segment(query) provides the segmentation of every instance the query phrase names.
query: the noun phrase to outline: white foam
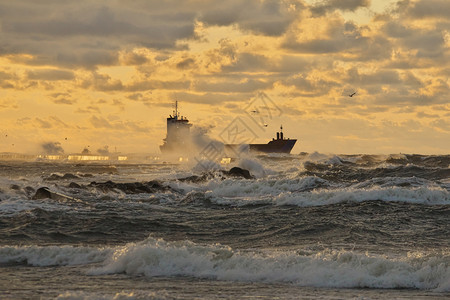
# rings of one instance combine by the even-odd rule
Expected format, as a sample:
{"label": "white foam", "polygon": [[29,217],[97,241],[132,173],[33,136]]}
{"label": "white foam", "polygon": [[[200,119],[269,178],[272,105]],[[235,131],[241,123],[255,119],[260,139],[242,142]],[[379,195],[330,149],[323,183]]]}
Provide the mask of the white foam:
{"label": "white foam", "polygon": [[246,157],[239,160],[238,166],[249,171],[251,175],[255,176],[256,178],[260,178],[264,177],[269,173],[273,173],[269,171],[271,170],[266,170],[260,162],[255,159],[253,159]]}
{"label": "white foam", "polygon": [[339,187],[333,186],[328,181],[312,176],[308,176],[294,179],[271,179],[243,180],[228,179],[224,180],[211,180],[204,187],[206,194],[214,202],[218,204],[229,205],[243,205],[264,204],[310,206],[314,206],[334,204],[345,202],[360,202],[374,200],[379,200],[389,202],[402,202],[431,205],[443,205],[450,204],[450,191],[433,184],[422,186],[400,187],[386,185],[384,186],[371,186],[364,188],[359,184],[353,187]]}
{"label": "white foam", "polygon": [[333,251],[329,250],[307,255],[294,252],[278,251],[255,251],[243,252],[219,245],[199,245],[189,242],[166,242],[162,240],[149,239],[141,243],[131,244],[118,248],[105,263],[103,267],[91,269],[90,275],[126,273],[135,276],[144,275],[148,277],[161,276],[190,276],[201,278],[247,282],[282,283],[288,283],[301,286],[344,288],[405,288],[432,289],[443,292],[449,292],[450,270],[450,257],[449,253],[434,256],[426,255],[395,257],[380,256],[347,251]]}
{"label": "white foam", "polygon": [[326,184],[326,181],[317,177],[310,176],[296,179],[268,179],[246,180],[238,180],[230,178],[229,179],[221,180],[216,179],[208,182],[205,187],[207,196],[212,197],[212,200],[219,204],[244,205],[260,203],[274,203],[275,198],[281,193],[288,192],[293,192],[312,189],[321,185]]}
{"label": "white foam", "polygon": [[[200,245],[188,241],[168,242],[161,239],[150,238],[138,243],[132,243],[111,248],[77,247],[71,246],[6,246],[0,247],[0,263],[24,263],[34,266],[88,265],[94,263],[103,263],[102,267],[93,267],[88,271],[88,275],[118,274],[123,273],[133,276],[189,276],[214,280],[224,280],[244,282],[286,283],[302,286],[338,288],[408,288],[434,290],[440,292],[450,292],[450,252],[433,253],[418,252],[392,256],[361,253],[350,251],[325,250],[321,252],[303,251],[250,250],[241,251],[217,244],[209,245]],[[70,296],[84,296],[67,292],[61,298],[71,299]]]}
{"label": "white foam", "polygon": [[87,264],[104,261],[112,252],[111,248],[76,247],[70,246],[2,246],[0,249],[0,263],[25,263],[34,266],[54,266]]}
{"label": "white foam", "polygon": [[450,204],[450,192],[440,187],[425,187],[413,188],[389,187],[384,188],[380,187],[375,187],[367,189],[359,189],[349,188],[316,190],[306,193],[300,193],[284,192],[279,194],[274,201],[277,205],[287,205],[310,206],[326,205],[347,202],[359,202],[375,200],[379,200],[389,202],[402,202],[418,204],[435,205],[445,205]]}

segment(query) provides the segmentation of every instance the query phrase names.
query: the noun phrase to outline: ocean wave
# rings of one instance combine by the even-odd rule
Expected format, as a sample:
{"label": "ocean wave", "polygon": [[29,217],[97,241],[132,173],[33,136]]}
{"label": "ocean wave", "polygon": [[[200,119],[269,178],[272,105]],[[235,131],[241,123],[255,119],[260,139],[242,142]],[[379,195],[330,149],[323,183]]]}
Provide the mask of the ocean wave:
{"label": "ocean wave", "polygon": [[22,263],[33,266],[53,266],[76,265],[81,265],[104,261],[113,252],[113,248],[76,247],[71,246],[2,246],[0,249],[0,263],[6,264],[17,263]]}
{"label": "ocean wave", "polygon": [[214,203],[222,205],[235,205],[240,206],[260,204],[310,206],[317,206],[334,204],[346,202],[360,202],[374,200],[379,200],[389,202],[402,202],[431,205],[450,205],[450,191],[434,184],[425,185],[428,181],[418,181],[414,178],[410,180],[397,180],[391,179],[390,182],[399,183],[403,186],[393,186],[383,180],[383,186],[379,186],[377,182],[371,181],[365,187],[361,184],[345,187],[334,185],[326,180],[313,176],[302,177],[304,178],[271,180],[264,179],[254,180],[210,180],[205,187],[205,194]]}
{"label": "ocean wave", "polygon": [[450,164],[450,155],[430,155],[408,154],[373,155],[368,154],[350,155],[322,154],[324,153],[313,152],[302,157],[303,161],[313,163],[333,165],[342,165],[346,164],[349,165],[354,164],[354,165],[370,167],[371,166],[382,166],[389,167],[412,165],[433,168],[449,168]]}
{"label": "ocean wave", "polygon": [[13,216],[25,212],[29,211],[31,212],[36,209],[41,209],[47,211],[66,211],[70,210],[70,207],[62,203],[55,202],[49,199],[48,200],[33,200],[25,199],[22,197],[14,196],[4,200],[0,202],[0,216]]}
{"label": "ocean wave", "polygon": [[238,251],[226,246],[218,245],[199,245],[188,241],[180,242],[167,242],[163,240],[151,238],[143,242],[130,244],[117,248],[101,267],[92,268],[88,274],[95,275],[125,273],[129,275],[153,277],[158,276],[189,276],[217,280],[224,280],[244,282],[287,283],[302,286],[337,288],[408,288],[433,290],[443,292],[450,292],[450,257],[449,253],[430,255],[425,254],[412,256],[390,257],[350,251],[338,251],[330,250],[309,253],[290,251]]}
{"label": "ocean wave", "polygon": [[402,202],[415,204],[436,205],[450,205],[450,192],[444,189],[437,187],[423,187],[408,189],[409,188],[391,187],[384,188],[378,187],[367,189],[357,189],[349,188],[330,190],[315,190],[308,193],[300,193],[284,192],[275,197],[274,203],[278,205],[316,206],[352,202],[362,202],[366,201],[379,200],[387,202]]}
{"label": "ocean wave", "polygon": [[93,276],[124,273],[130,276],[164,277],[185,276],[214,280],[271,283],[285,283],[301,286],[335,288],[380,288],[387,289],[408,288],[430,290],[438,292],[450,292],[450,252],[430,253],[418,252],[392,256],[328,249],[318,252],[303,250],[296,251],[256,250],[239,251],[219,244],[202,245],[187,241],[168,242],[161,239],[149,238],[141,242],[106,248],[63,246],[0,246],[0,264],[23,263],[33,266],[53,266],[103,264],[89,268],[88,274]]}

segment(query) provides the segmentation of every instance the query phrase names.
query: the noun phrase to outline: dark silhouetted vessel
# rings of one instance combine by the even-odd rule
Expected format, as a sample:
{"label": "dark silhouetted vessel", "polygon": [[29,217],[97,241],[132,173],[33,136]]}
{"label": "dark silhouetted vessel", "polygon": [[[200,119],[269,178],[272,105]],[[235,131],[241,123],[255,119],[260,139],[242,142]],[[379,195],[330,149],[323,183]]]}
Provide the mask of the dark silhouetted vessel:
{"label": "dark silhouetted vessel", "polygon": [[[160,147],[161,153],[185,153],[191,150],[191,138],[190,129],[192,125],[186,117],[180,116],[178,109],[178,104],[176,100],[175,105],[175,110],[173,111],[173,115],[169,115],[167,119],[167,134],[162,145]],[[276,139],[274,138],[266,144],[248,144],[247,148],[243,147],[239,144],[225,144],[224,147],[225,153],[236,152],[242,152],[244,148],[251,152],[268,153],[284,153],[289,154],[294,146],[297,140],[295,139],[284,138],[281,125],[280,130],[277,134]]]}
{"label": "dark silhouetted vessel", "polygon": [[[294,146],[297,140],[295,139],[284,138],[282,130],[282,125],[280,128],[280,132],[277,132],[276,139],[274,138],[266,144],[249,144],[248,146],[250,152],[271,153],[284,153],[289,154]],[[239,149],[242,145],[234,144],[225,144],[225,150],[234,150]]]}

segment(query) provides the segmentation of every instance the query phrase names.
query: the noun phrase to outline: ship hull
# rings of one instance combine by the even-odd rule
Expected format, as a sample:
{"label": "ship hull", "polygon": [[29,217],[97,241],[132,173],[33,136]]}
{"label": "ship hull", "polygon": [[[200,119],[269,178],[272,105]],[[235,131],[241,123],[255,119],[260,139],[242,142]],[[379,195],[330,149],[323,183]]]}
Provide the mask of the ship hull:
{"label": "ship hull", "polygon": [[248,150],[255,153],[282,153],[289,154],[294,146],[297,140],[295,139],[279,139],[277,140],[273,140],[266,144],[249,144],[247,149],[241,145],[235,144],[225,144],[225,150],[227,151],[242,152],[243,150]]}

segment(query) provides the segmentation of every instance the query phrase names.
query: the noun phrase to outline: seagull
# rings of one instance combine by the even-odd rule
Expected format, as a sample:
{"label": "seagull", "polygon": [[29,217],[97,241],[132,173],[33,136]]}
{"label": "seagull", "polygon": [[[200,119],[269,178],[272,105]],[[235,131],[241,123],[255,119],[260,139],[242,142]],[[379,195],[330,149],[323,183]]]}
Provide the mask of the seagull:
{"label": "seagull", "polygon": [[356,92],[351,93],[353,94],[349,94],[349,97],[353,97],[356,93]]}
{"label": "seagull", "polygon": [[267,124],[263,124],[264,127],[267,127],[269,125]]}
{"label": "seagull", "polygon": [[255,113],[259,113],[258,110],[253,110],[250,112]]}

